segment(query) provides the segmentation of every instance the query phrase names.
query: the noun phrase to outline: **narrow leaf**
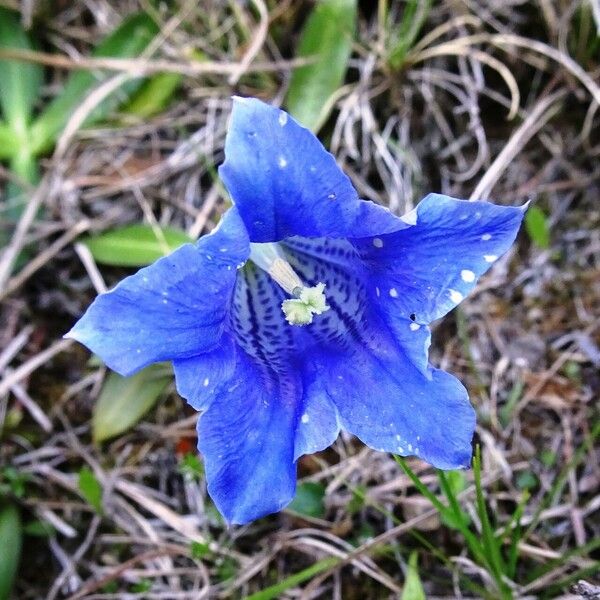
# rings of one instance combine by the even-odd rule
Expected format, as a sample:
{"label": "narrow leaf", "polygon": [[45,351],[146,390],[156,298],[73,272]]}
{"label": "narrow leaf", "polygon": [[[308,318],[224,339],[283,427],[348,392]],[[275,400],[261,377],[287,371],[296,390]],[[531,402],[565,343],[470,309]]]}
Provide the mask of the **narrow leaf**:
{"label": "narrow leaf", "polygon": [[102,487],[92,471],[88,467],[84,467],[79,471],[78,480],[78,486],[79,490],[88,503],[91,505],[98,514],[102,514]]}
{"label": "narrow leaf", "polygon": [[147,118],[161,112],[170,102],[178,88],[182,80],[182,75],[174,73],[160,73],[145,82],[140,88],[123,111],[143,118]]}
{"label": "narrow leaf", "polygon": [[6,159],[16,154],[20,146],[20,142],[19,138],[9,126],[4,123],[0,122],[0,160]]}
{"label": "narrow leaf", "polygon": [[[70,75],[62,91],[47,107],[37,120],[32,124],[31,135],[32,142],[37,153],[49,150],[64,127],[71,114],[93,88],[109,76],[108,72],[77,71]],[[158,32],[158,26],[146,13],[138,13],[128,18],[92,52],[92,57],[103,57],[126,58],[138,56],[148,45]],[[113,110],[133,93],[142,84],[141,80],[134,80],[129,82],[102,102],[86,121],[87,125],[105,118]]]}
{"label": "narrow leaf", "polygon": [[11,504],[0,506],[0,553],[0,600],[9,600],[11,589],[17,572],[21,554],[22,536],[22,528],[20,516],[18,508]]}
{"label": "narrow leaf", "polygon": [[136,424],[154,405],[172,378],[169,369],[163,364],[157,364],[147,367],[131,377],[123,377],[112,371],[108,376],[93,411],[92,428],[94,441],[101,442],[116,436],[126,431]]}
{"label": "narrow leaf", "polygon": [[314,131],[318,131],[326,119],[331,108],[328,101],[341,85],[345,76],[355,34],[357,13],[357,0],[321,0],[315,7],[304,26],[297,51],[297,57],[314,59],[314,62],[295,70],[291,79],[286,102],[288,110],[300,123]]}
{"label": "narrow leaf", "polygon": [[100,263],[115,266],[144,266],[169,253],[184,244],[193,241],[183,231],[173,228],[162,229],[162,236],[157,236],[152,228],[146,225],[133,225],[113,230],[101,235],[84,239],[83,243],[87,246],[94,257]]}
{"label": "narrow leaf", "polygon": [[[0,106],[5,119],[11,129],[25,142],[27,130],[35,103],[38,97],[43,78],[43,68],[39,64],[22,62],[10,60],[0,60]],[[0,7],[0,48],[7,48],[31,50],[33,45],[29,37],[22,27],[18,14],[12,11]]]}
{"label": "narrow leaf", "polygon": [[407,574],[404,586],[402,591],[401,600],[426,600],[425,594],[419,574],[418,569],[418,553],[415,551],[410,554]]}
{"label": "narrow leaf", "polygon": [[537,206],[531,206],[528,210],[525,216],[525,226],[530,239],[540,248],[545,249],[549,247],[550,243],[550,237],[549,230],[545,213]]}
{"label": "narrow leaf", "polygon": [[323,572],[337,565],[342,560],[336,557],[327,557],[319,560],[307,568],[301,571],[289,576],[275,584],[251,595],[247,596],[246,600],[273,600],[280,597],[283,592],[302,583]]}

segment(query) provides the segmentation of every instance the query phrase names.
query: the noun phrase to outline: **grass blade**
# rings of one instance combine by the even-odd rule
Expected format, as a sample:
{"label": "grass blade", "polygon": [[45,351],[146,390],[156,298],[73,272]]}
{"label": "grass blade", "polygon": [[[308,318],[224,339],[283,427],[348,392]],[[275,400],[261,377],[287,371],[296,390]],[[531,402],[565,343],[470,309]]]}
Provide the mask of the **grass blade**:
{"label": "grass blade", "polygon": [[486,556],[488,565],[502,595],[502,597],[511,597],[510,592],[503,580],[502,575],[508,573],[501,552],[500,543],[494,534],[485,502],[481,481],[481,451],[479,446],[477,446],[473,462],[474,477],[476,493],[476,500],[477,512],[481,522],[483,543],[482,547]]}
{"label": "grass blade", "polygon": [[314,63],[299,68],[294,71],[291,80],[286,103],[289,112],[303,125],[314,131],[318,131],[326,119],[331,108],[328,101],[343,82],[352,48],[356,28],[357,6],[356,0],[322,0],[316,6],[305,24],[296,54],[299,57],[316,59]]}
{"label": "grass blade", "polygon": [[283,592],[308,580],[314,576],[338,564],[342,559],[334,557],[328,557],[318,561],[309,567],[288,577],[274,585],[248,596],[245,600],[272,600],[279,597]]}
{"label": "grass blade", "polygon": [[406,5],[401,23],[399,29],[393,37],[394,39],[393,47],[389,50],[388,60],[390,65],[393,69],[397,69],[401,68],[407,53],[413,46],[420,31],[429,13],[431,6],[431,0],[409,0]]}

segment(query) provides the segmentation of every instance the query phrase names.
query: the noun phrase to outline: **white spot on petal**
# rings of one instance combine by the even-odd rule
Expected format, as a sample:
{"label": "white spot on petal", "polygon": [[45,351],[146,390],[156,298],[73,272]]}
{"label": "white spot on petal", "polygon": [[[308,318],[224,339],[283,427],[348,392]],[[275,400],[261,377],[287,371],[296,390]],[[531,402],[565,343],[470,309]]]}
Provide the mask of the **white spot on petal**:
{"label": "white spot on petal", "polygon": [[378,248],[382,248],[384,244],[382,239],[377,237],[374,237],[372,241],[374,247]]}
{"label": "white spot on petal", "polygon": [[398,297],[398,293],[396,289],[397,288],[392,288],[389,290],[389,294],[392,298],[396,298]]}
{"label": "white spot on petal", "polygon": [[380,297],[380,289],[379,287],[375,287],[376,296],[379,297]]}
{"label": "white spot on petal", "polygon": [[288,120],[288,114],[283,111],[282,110],[279,114],[278,121],[281,127],[285,126]]}
{"label": "white spot on petal", "polygon": [[482,241],[489,241],[492,237],[492,235],[488,233],[486,233],[482,235],[481,238]]}
{"label": "white spot on petal", "polygon": [[209,378],[205,378],[203,382],[203,386],[206,387],[208,386],[210,381]]}
{"label": "white spot on petal", "polygon": [[403,454],[404,452],[404,451],[403,447],[399,446],[398,446],[397,450],[399,454]]}
{"label": "white spot on petal", "polygon": [[463,300],[464,296],[458,291],[456,290],[450,289],[448,290],[450,297],[451,301],[458,304],[459,303]]}
{"label": "white spot on petal", "polygon": [[281,168],[285,168],[287,165],[288,164],[286,159],[282,156],[280,156],[278,160],[279,167]]}
{"label": "white spot on petal", "polygon": [[336,199],[336,195],[335,193],[331,193],[327,196],[329,200],[334,200]]}
{"label": "white spot on petal", "polygon": [[484,255],[484,259],[486,262],[491,263],[495,262],[498,258],[498,256],[494,255]]}
{"label": "white spot on petal", "polygon": [[301,422],[304,424],[308,423],[309,421],[309,415],[305,413],[304,413],[301,418]]}
{"label": "white spot on petal", "polygon": [[462,280],[469,283],[474,281],[475,279],[475,275],[473,271],[465,269],[461,271],[461,276]]}
{"label": "white spot on petal", "polygon": [[420,329],[420,324],[412,322],[409,326],[409,327],[412,331],[416,331]]}

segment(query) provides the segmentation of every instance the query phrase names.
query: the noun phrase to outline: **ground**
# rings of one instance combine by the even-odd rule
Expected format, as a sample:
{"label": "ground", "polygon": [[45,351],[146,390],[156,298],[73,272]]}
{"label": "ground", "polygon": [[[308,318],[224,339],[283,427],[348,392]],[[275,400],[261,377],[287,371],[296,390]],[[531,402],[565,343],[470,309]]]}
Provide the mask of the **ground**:
{"label": "ground", "polygon": [[[600,116],[599,10],[597,1],[463,0],[359,2],[350,57],[315,128],[361,194],[401,215],[430,191],[515,206],[531,200],[534,209],[512,250],[485,277],[473,295],[434,327],[431,362],[457,375],[467,387],[478,414],[476,441],[481,450],[481,477],[472,470],[443,477],[421,461],[408,459],[406,471],[393,457],[369,449],[345,434],[329,450],[299,460],[300,495],[294,508],[244,526],[226,526],[207,497],[201,462],[195,452],[195,415],[166,378],[146,400],[151,409],[124,431],[104,441],[93,440],[92,418],[110,375],[83,347],[62,338],[96,295],[134,270],[101,256],[85,237],[136,224],[177,228],[193,238],[212,230],[229,201],[217,177],[233,94],[253,96],[285,106],[292,104],[291,75],[314,2],[283,0],[181,2],[91,0],[70,2],[2,2],[1,19],[17,18],[30,41],[29,48],[0,35],[0,64],[17,66],[19,83],[4,77],[0,83],[5,121],[10,122],[6,98],[36,69],[43,79],[30,111],[34,119],[58,96],[72,71],[95,75],[80,94],[73,90],[59,128],[39,149],[20,159],[0,151],[4,253],[0,256],[0,504],[0,588],[19,543],[8,543],[9,530],[23,546],[12,597],[21,599],[54,598],[337,598],[599,598],[600,498],[599,406],[600,376]],[[129,54],[93,51],[128,15],[142,11],[161,35]],[[432,502],[457,501],[454,517],[440,516]],[[142,86],[118,80],[143,71],[153,79]],[[352,0],[327,1],[346,15],[354,12]],[[129,393],[139,400],[140,390],[119,388],[111,397]],[[28,62],[14,62],[13,45]]]}

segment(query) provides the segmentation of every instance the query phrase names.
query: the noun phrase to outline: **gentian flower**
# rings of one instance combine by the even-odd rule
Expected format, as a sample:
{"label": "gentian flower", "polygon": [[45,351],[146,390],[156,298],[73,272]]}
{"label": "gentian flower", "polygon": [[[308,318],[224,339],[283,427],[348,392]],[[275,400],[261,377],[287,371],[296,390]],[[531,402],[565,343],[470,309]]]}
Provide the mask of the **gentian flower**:
{"label": "gentian flower", "polygon": [[120,282],[113,290],[99,296],[68,335],[84,344],[121,375],[129,375],[156,361],[173,361],[177,390],[198,412],[199,449],[204,457],[208,491],[228,522],[245,523],[283,508],[294,497],[297,458],[329,447],[342,427],[376,450],[418,457],[441,469],[465,468],[470,464],[475,415],[464,386],[453,376],[428,364],[429,324],[455,307],[475,286],[478,278],[512,245],[525,209],[458,200],[432,193],[403,218],[369,201],[360,200],[350,181],[315,136],[282,111],[254,99],[236,98],[225,146],[226,160],[218,171],[234,201],[217,228],[194,244],[188,244]]}

